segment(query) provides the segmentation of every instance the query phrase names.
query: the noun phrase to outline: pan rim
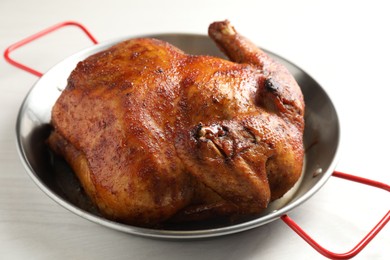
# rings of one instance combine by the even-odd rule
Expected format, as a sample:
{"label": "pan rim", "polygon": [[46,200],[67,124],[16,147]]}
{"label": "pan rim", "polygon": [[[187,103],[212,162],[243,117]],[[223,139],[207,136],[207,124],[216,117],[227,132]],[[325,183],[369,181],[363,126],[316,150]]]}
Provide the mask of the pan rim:
{"label": "pan rim", "polygon": [[[35,184],[50,198],[63,207],[75,214],[90,221],[118,231],[146,237],[170,239],[193,239],[214,237],[236,233],[257,227],[266,224],[279,218],[302,204],[316,193],[327,181],[335,169],[339,155],[340,123],[338,119],[336,109],[332,103],[331,105],[335,112],[337,133],[335,152],[333,158],[326,171],[322,173],[319,180],[302,196],[296,200],[288,203],[280,209],[260,217],[245,222],[227,226],[209,229],[193,230],[172,230],[145,228],[124,224],[106,219],[86,211],[70,203],[52,190],[39,178],[37,173],[29,160],[23,143],[21,129],[21,124],[33,91],[52,71],[61,66],[64,62],[83,56],[87,53],[95,53],[123,40],[141,37],[167,37],[171,36],[180,37],[198,37],[207,38],[207,36],[201,34],[179,33],[164,33],[160,34],[153,34],[125,37],[119,37],[113,40],[103,42],[80,51],[66,58],[54,66],[35,82],[24,99],[19,110],[16,123],[16,137],[18,154],[26,171]],[[313,80],[315,80],[298,66],[286,59],[272,52],[265,50],[266,52],[275,56],[279,59],[287,62],[300,70]],[[324,93],[331,102],[330,98],[324,89],[317,83],[318,86]]]}

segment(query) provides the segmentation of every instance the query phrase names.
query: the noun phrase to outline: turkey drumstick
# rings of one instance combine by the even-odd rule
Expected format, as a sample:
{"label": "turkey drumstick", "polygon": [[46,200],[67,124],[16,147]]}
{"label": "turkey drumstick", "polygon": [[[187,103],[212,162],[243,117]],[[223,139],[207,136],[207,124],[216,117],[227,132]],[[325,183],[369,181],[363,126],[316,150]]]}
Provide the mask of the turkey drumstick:
{"label": "turkey drumstick", "polygon": [[233,61],[239,63],[248,63],[256,65],[261,69],[269,59],[267,55],[249,40],[235,31],[235,29],[228,20],[220,22],[215,22],[210,25],[208,31],[209,35],[214,41],[221,50]]}
{"label": "turkey drumstick", "polygon": [[[304,103],[302,94],[300,88],[291,74],[287,70],[286,68],[268,56],[264,51],[260,49],[248,39],[238,33],[228,20],[219,22],[215,22],[210,25],[208,31],[210,36],[221,50],[225,54],[234,62],[251,64],[261,69],[268,80],[263,82],[263,88],[274,95],[278,95],[282,102],[286,103],[287,108],[295,117],[295,114],[303,115],[304,111]],[[262,100],[267,93],[262,93],[259,98],[260,102],[264,103],[266,100]],[[300,118],[297,118],[297,122],[299,125]],[[300,130],[303,131],[303,123]],[[283,107],[283,105],[279,105],[279,107]],[[283,86],[278,85],[283,84]]]}

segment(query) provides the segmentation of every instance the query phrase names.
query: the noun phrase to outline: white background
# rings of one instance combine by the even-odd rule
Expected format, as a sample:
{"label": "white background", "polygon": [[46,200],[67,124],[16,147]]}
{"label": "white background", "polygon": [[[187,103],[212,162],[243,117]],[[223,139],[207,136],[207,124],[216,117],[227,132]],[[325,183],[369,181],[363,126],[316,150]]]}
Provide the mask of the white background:
{"label": "white background", "polygon": [[[389,8],[385,1],[214,1],[199,0],[187,1],[115,0],[99,1],[65,0],[61,1],[45,0],[24,1],[20,0],[0,0],[0,52],[4,51],[9,45],[44,28],[65,20],[75,20],[85,25],[100,42],[118,37],[163,32],[182,32],[206,34],[209,23],[218,20],[229,19],[238,30],[257,44],[286,58],[301,67],[318,81],[331,97],[338,111],[342,129],[341,156],[336,169],[390,184],[389,96],[390,92],[390,21]],[[0,67],[0,259],[285,259],[319,259],[323,258],[279,220],[253,230],[225,237],[187,242],[152,240],[114,231],[83,219],[64,209],[46,196],[29,178],[18,158],[15,142],[15,123],[18,110],[23,99],[37,78],[9,65],[1,57]],[[341,252],[349,251],[389,209],[389,193],[331,178],[321,190],[307,202],[293,211],[290,215],[319,242],[330,250]],[[13,53],[13,57],[43,72],[64,58],[91,44],[81,32],[72,27],[58,31]],[[390,259],[390,227],[389,224],[355,259]]]}

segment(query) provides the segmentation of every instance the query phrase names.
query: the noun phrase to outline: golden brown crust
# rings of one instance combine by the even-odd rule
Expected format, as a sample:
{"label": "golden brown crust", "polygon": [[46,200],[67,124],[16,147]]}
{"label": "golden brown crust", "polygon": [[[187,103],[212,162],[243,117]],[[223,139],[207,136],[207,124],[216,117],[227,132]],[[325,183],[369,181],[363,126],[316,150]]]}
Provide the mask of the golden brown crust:
{"label": "golden brown crust", "polygon": [[[152,226],[172,218],[178,221],[207,219],[213,216],[246,216],[260,213],[270,201],[278,198],[288,191],[300,176],[303,159],[303,99],[299,87],[286,69],[274,61],[235,31],[224,23],[210,26],[210,35],[236,63],[213,57],[188,55],[169,44],[158,40],[142,38],[122,42],[79,63],[68,79],[68,85],[53,108],[52,115],[53,132],[49,139],[49,145],[69,162],[87,192],[103,214],[109,218],[136,225]],[[225,35],[219,30],[232,30]]]}

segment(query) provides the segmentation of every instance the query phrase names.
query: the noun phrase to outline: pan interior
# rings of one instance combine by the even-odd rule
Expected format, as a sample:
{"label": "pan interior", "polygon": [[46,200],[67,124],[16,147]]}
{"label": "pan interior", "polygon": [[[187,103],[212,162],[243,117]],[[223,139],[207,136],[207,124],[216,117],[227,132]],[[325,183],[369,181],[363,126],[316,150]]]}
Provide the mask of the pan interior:
{"label": "pan interior", "polygon": [[[305,165],[301,179],[298,183],[290,192],[280,199],[272,203],[268,209],[259,217],[234,224],[211,223],[207,226],[199,227],[185,227],[162,229],[147,229],[130,226],[110,221],[100,217],[98,213],[83,192],[78,182],[65,162],[51,154],[44,143],[50,132],[50,117],[52,107],[66,85],[68,76],[78,62],[95,53],[105,49],[114,44],[126,38],[116,40],[93,46],[70,57],[55,66],[36,82],[22,104],[17,121],[16,130],[19,154],[31,178],[48,196],[69,210],[87,219],[114,229],[138,235],[163,238],[199,238],[216,236],[238,232],[265,224],[281,216],[302,203],[313,195],[326,181],[333,171],[335,166],[340,135],[339,124],[336,111],[329,97],[317,82],[297,66],[282,58],[272,53],[268,53],[287,67],[297,80],[305,97],[306,107],[304,140],[306,149],[305,158]],[[164,40],[191,54],[203,54],[224,57],[211,40],[207,37],[202,35],[181,34],[143,35]]]}

